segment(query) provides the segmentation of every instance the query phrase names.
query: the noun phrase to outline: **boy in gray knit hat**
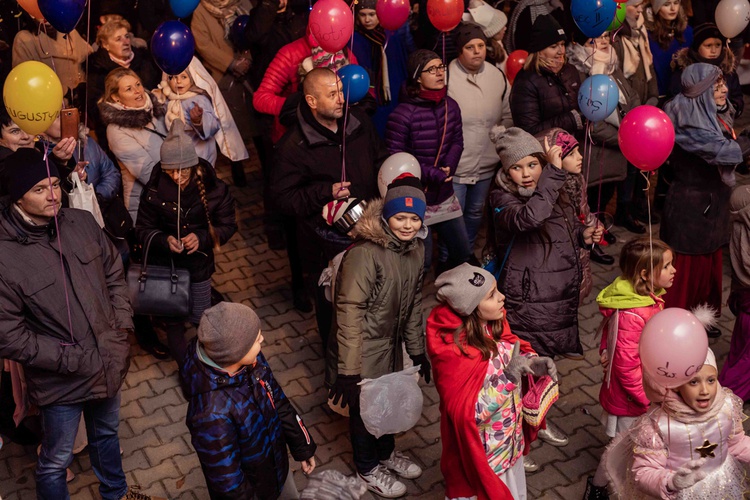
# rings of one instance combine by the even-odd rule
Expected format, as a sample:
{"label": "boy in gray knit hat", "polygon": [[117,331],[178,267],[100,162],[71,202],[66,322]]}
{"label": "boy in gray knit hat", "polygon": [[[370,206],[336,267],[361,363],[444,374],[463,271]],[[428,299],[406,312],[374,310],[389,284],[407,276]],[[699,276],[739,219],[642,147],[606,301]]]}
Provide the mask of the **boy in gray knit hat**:
{"label": "boy in gray knit hat", "polygon": [[296,499],[300,498],[288,462],[287,447],[306,475],[314,470],[316,445],[303,423],[274,377],[261,351],[262,336],[260,319],[252,309],[242,304],[223,302],[204,311],[196,336],[191,342],[181,373],[189,406],[185,422],[190,431],[192,443],[199,457],[211,498],[263,498]]}

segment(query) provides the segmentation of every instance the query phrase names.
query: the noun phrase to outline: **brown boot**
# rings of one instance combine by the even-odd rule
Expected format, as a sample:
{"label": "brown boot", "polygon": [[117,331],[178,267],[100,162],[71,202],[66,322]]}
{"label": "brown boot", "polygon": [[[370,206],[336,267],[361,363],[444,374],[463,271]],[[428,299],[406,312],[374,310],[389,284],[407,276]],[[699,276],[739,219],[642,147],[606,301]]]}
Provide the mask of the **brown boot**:
{"label": "brown boot", "polygon": [[167,500],[166,498],[162,497],[149,496],[140,492],[140,486],[136,485],[129,487],[127,493],[120,500]]}

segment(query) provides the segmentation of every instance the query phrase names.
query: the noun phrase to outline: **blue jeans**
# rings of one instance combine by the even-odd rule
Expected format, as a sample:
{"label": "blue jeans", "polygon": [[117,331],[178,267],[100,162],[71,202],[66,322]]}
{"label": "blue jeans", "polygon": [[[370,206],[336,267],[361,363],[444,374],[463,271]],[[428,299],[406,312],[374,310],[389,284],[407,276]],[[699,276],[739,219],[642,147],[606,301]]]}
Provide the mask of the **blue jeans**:
{"label": "blue jeans", "polygon": [[66,500],[70,498],[66,482],[66,469],[73,461],[73,445],[82,411],[85,419],[91,465],[100,483],[99,491],[103,500],[118,500],[127,493],[127,483],[122,467],[118,434],[120,401],[120,393],[116,397],[66,405],[51,405],[41,408],[43,431],[42,444],[36,471],[36,482],[37,500]]}
{"label": "blue jeans", "polygon": [[472,251],[480,228],[484,212],[484,208],[493,179],[491,176],[490,178],[478,181],[476,184],[465,184],[453,183],[454,192],[458,199],[464,215],[463,215],[470,248]]}
{"label": "blue jeans", "polygon": [[435,230],[438,235],[438,241],[440,246],[444,245],[447,250],[446,256],[447,268],[450,269],[468,261],[471,251],[463,216],[428,226],[428,235],[425,241],[425,274],[431,266],[433,249],[432,240],[432,234]]}

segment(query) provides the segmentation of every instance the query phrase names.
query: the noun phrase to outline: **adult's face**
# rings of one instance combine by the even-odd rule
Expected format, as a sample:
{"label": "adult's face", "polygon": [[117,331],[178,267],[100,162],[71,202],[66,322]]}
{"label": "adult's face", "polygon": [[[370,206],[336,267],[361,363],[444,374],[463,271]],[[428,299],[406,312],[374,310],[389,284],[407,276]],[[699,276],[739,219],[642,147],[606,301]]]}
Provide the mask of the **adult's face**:
{"label": "adult's face", "polygon": [[119,81],[117,93],[112,96],[114,102],[119,103],[128,108],[139,108],[144,106],[146,102],[146,98],[145,91],[139,78],[128,75],[125,75]]}
{"label": "adult's face", "polygon": [[52,177],[51,179],[45,178],[29,190],[17,203],[22,210],[34,220],[45,223],[54,216],[55,212],[60,210],[61,202],[61,197],[60,182],[57,177]]}
{"label": "adult's face", "polygon": [[363,28],[370,30],[376,28],[379,23],[379,20],[376,13],[375,9],[362,9],[358,12],[357,17]]}
{"label": "adult's face", "polygon": [[547,68],[554,73],[558,73],[563,67],[565,60],[565,41],[561,41],[542,49],[539,53],[539,57]]}
{"label": "adult's face", "polygon": [[661,8],[659,9],[658,14],[662,19],[669,22],[674,21],[678,17],[680,6],[680,0],[667,0]]}
{"label": "adult's face", "polygon": [[316,117],[326,120],[336,120],[342,117],[344,112],[344,98],[341,80],[335,76],[335,73],[320,79],[316,84],[311,95],[308,96],[308,103]]}
{"label": "adult's face", "polygon": [[442,90],[445,86],[445,76],[446,68],[441,59],[437,58],[430,61],[426,64],[418,79],[419,84],[423,90]]}
{"label": "adult's face", "polygon": [[33,137],[21,129],[18,125],[11,121],[10,125],[0,127],[0,146],[4,146],[14,152],[19,148],[28,147],[33,147]]}
{"label": "adult's face", "polygon": [[643,2],[638,3],[640,4],[634,5],[626,5],[626,18],[631,25],[635,26],[642,15],[644,8]]}
{"label": "adult's face", "polygon": [[458,57],[460,64],[470,72],[478,72],[486,58],[486,46],[485,41],[479,38],[475,38],[466,43],[462,49]]}
{"label": "adult's face", "polygon": [[109,54],[118,59],[127,59],[131,56],[132,51],[130,35],[125,28],[119,28],[109,37],[105,40],[102,41],[102,45]]}

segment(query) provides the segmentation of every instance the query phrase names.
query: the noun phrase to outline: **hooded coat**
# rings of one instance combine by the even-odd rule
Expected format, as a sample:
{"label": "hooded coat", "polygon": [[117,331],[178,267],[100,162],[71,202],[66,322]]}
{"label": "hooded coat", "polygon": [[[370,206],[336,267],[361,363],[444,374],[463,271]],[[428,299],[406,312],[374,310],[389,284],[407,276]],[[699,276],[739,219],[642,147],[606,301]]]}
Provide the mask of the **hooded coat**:
{"label": "hooded coat", "polygon": [[329,337],[326,380],[328,384],[334,384],[338,375],[359,375],[363,378],[377,378],[403,369],[403,342],[409,355],[413,356],[425,353],[422,313],[422,289],[424,258],[424,245],[420,236],[425,233],[424,228],[409,242],[400,241],[391,231],[382,217],[383,199],[376,199],[369,203],[357,224],[357,240],[347,251],[342,260],[337,277],[334,307],[333,335]]}
{"label": "hooded coat", "polygon": [[[90,213],[80,210],[62,208],[58,215],[59,233],[51,237],[49,227],[26,225],[12,207],[6,207],[0,214],[0,332],[0,357],[15,361],[24,367],[30,401],[35,405],[70,404],[113,397],[118,393],[129,368],[129,350],[128,331],[133,329],[131,309],[120,256]],[[61,273],[60,248],[64,258],[73,332],[69,332],[69,319]]]}
{"label": "hooded coat", "polygon": [[[506,296],[507,319],[514,333],[531,344],[536,352],[543,356],[582,352],[578,334],[579,289],[582,277],[579,249],[583,247],[583,226],[566,196],[560,196],[567,172],[548,164],[543,169],[535,191],[526,199],[504,181],[490,190],[489,201],[493,216],[496,256],[505,261],[497,286]],[[502,177],[499,172],[496,181]]]}
{"label": "hooded coat", "polygon": [[[136,227],[137,239],[145,246],[148,236],[154,231],[159,231],[152,241],[149,261],[169,265],[169,256],[174,259],[175,266],[188,269],[193,283],[209,280],[215,270],[214,255],[214,244],[209,233],[206,210],[194,179],[177,197],[178,185],[161,169],[161,164],[157,164],[142,196]],[[226,184],[217,178],[213,169],[205,160],[201,160],[204,174],[205,197],[211,217],[211,222],[219,241],[219,245],[226,243],[237,230],[235,211],[235,202]],[[169,235],[177,237],[178,219],[180,237],[194,232],[199,240],[198,251],[191,254],[183,253],[175,254],[170,251],[168,241]]]}
{"label": "hooded coat", "polygon": [[644,327],[648,320],[664,308],[664,300],[658,296],[665,294],[663,289],[658,290],[655,295],[645,296],[637,294],[629,280],[619,276],[614,282],[602,290],[596,298],[607,327],[604,331],[599,352],[608,351],[610,363],[608,372],[601,386],[599,398],[603,409],[612,415],[631,417],[636,417],[646,413],[650,403],[643,388],[643,378],[639,352],[639,340]]}

